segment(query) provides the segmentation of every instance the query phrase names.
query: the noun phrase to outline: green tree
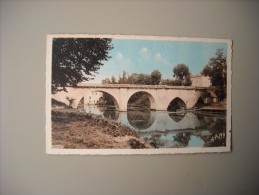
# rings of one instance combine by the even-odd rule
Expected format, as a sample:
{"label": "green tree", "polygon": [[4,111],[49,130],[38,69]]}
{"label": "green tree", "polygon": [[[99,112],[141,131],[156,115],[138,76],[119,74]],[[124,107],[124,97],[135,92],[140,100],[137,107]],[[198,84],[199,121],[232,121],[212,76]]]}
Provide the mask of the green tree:
{"label": "green tree", "polygon": [[113,48],[112,44],[112,40],[107,38],[53,38],[52,53],[52,93],[63,90],[66,91],[66,87],[76,87],[79,82],[90,80],[93,75],[98,73],[99,67],[103,65],[102,61],[106,60],[107,61],[109,57],[108,52]]}
{"label": "green tree", "polygon": [[135,73],[131,75],[133,83],[139,85],[149,85],[151,84],[151,80],[150,75],[146,74],[144,74],[140,73],[140,74]]}
{"label": "green tree", "polygon": [[216,94],[220,100],[224,99],[226,97],[227,79],[227,68],[226,57],[223,52],[223,49],[217,49],[214,57],[211,58],[208,63],[204,68],[201,73],[202,75],[209,76],[211,80],[212,86],[213,86],[217,87]]}
{"label": "green tree", "polygon": [[188,76],[190,76],[190,72],[188,66],[184,64],[179,64],[173,68],[173,74],[174,72],[173,77],[176,77],[174,78],[178,79],[182,81],[184,81],[184,79]]}
{"label": "green tree", "polygon": [[162,74],[161,73],[160,71],[156,70],[155,70],[151,73],[150,78],[151,76],[151,84],[154,85],[158,85],[160,83]]}
{"label": "green tree", "polygon": [[116,79],[113,75],[111,78],[111,82],[112,84],[116,84],[117,82],[116,83]]}
{"label": "green tree", "polygon": [[185,86],[189,86],[193,84],[192,83],[190,75],[186,76],[182,84]]}
{"label": "green tree", "polygon": [[117,84],[116,79],[113,75],[111,78],[106,78],[102,80],[102,84]]}
{"label": "green tree", "polygon": [[123,71],[122,76],[123,77],[119,76],[118,83],[119,84],[127,84],[128,83],[128,79],[127,72],[125,71]]}
{"label": "green tree", "polygon": [[108,78],[102,80],[102,84],[111,84],[112,83],[110,79]]}
{"label": "green tree", "polygon": [[151,78],[149,74],[140,74],[141,82],[140,84],[146,85],[150,85],[151,83]]}

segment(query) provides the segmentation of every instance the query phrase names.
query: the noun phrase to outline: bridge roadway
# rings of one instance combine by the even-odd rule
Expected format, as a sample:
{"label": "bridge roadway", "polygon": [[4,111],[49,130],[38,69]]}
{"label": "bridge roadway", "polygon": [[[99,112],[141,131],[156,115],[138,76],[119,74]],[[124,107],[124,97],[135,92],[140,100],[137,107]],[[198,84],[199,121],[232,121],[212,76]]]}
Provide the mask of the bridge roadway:
{"label": "bridge roadway", "polygon": [[180,86],[154,85],[143,85],[121,84],[100,84],[86,83],[82,83],[75,87],[67,87],[67,92],[62,91],[52,95],[52,98],[69,105],[70,103],[68,99],[73,99],[71,106],[76,109],[80,101],[84,96],[88,96],[94,92],[100,92],[105,93],[110,95],[113,100],[117,110],[122,111],[127,111],[127,107],[128,101],[133,94],[140,92],[142,92],[146,94],[150,101],[150,109],[155,110],[167,110],[168,106],[172,100],[177,99],[178,100],[182,100],[185,104],[186,109],[191,109],[195,105],[197,101],[203,94],[207,92],[208,88],[206,87]]}

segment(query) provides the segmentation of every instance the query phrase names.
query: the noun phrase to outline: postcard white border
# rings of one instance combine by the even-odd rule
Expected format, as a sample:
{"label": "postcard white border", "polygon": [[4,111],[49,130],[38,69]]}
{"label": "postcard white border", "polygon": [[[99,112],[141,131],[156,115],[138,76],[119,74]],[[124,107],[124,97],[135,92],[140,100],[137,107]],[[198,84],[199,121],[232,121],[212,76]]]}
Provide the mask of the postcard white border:
{"label": "postcard white border", "polygon": [[[155,154],[176,154],[199,153],[214,153],[231,152],[231,130],[232,126],[231,121],[231,117],[232,113],[231,108],[232,79],[232,39],[202,38],[181,37],[161,36],[155,36],[133,35],[103,35],[81,34],[47,34],[46,65],[46,127],[46,150],[47,154],[58,154],[91,155],[117,155],[148,154],[146,155]],[[131,39],[154,40],[166,40],[187,41],[208,42],[227,43],[228,48],[227,55],[227,116],[226,139],[226,146],[222,147],[215,147],[197,148],[193,147],[187,148],[170,148],[148,149],[52,149],[51,124],[51,78],[52,46],[52,42],[53,38],[102,38],[125,39]]]}

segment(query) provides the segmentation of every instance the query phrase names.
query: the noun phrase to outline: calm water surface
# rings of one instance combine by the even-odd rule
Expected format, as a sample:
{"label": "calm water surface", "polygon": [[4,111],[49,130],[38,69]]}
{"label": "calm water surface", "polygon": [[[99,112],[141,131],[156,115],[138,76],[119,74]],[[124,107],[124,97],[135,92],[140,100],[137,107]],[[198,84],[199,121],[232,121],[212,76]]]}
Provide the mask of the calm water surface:
{"label": "calm water surface", "polygon": [[94,105],[85,105],[84,108],[85,112],[100,115],[104,117],[121,123],[138,132],[141,138],[147,141],[155,148],[168,148],[191,147],[217,147],[226,145],[226,115],[196,114],[198,113],[190,112],[180,114],[164,111],[135,111],[119,112],[110,107],[101,107]]}

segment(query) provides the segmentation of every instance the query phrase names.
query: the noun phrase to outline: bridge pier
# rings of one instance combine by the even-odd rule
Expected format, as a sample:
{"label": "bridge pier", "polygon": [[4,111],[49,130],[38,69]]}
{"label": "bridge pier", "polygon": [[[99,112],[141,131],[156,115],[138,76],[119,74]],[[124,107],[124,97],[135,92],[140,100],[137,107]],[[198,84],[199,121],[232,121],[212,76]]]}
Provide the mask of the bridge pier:
{"label": "bridge pier", "polygon": [[129,97],[128,96],[128,89],[126,88],[120,88],[116,97],[118,99],[119,109],[120,112],[126,112],[127,110],[127,105]]}

